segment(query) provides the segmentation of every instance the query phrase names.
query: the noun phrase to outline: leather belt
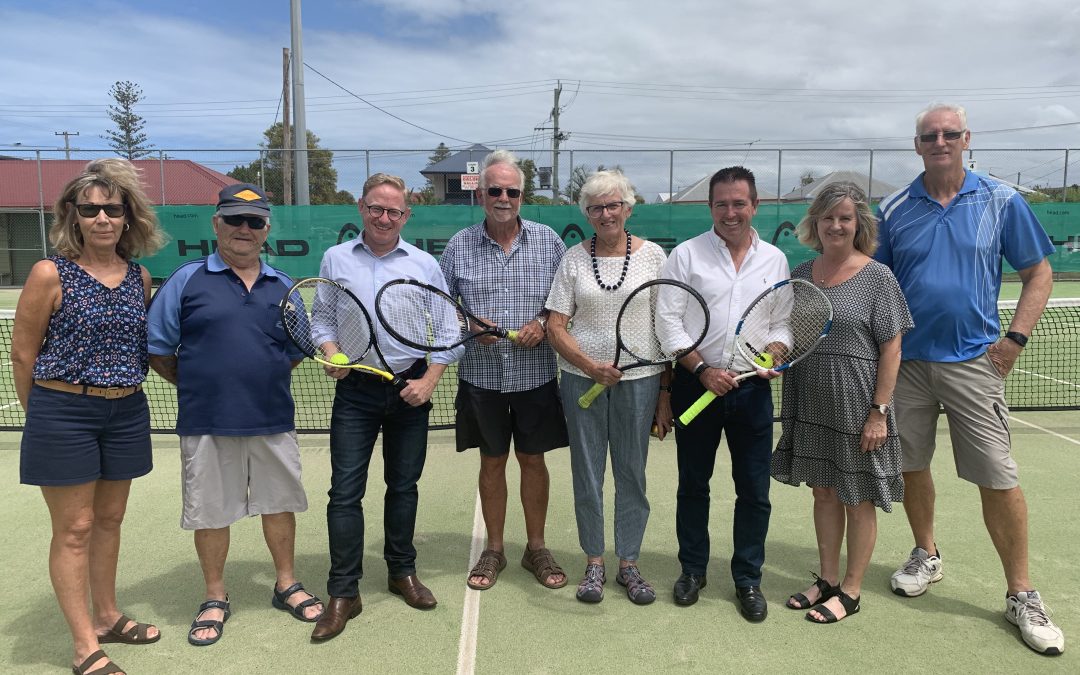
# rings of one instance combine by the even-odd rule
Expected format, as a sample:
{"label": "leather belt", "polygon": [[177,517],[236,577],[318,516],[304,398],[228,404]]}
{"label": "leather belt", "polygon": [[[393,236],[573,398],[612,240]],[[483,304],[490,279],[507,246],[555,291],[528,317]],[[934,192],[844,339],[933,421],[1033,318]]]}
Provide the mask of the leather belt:
{"label": "leather belt", "polygon": [[[356,380],[374,384],[389,385],[390,383],[380,376],[360,369],[354,369],[348,377]],[[422,358],[417,360],[406,369],[396,374],[402,379],[414,379],[427,368],[427,361]]]}
{"label": "leather belt", "polygon": [[47,389],[77,394],[114,399],[124,398],[142,390],[141,384],[130,387],[101,387],[84,384],[75,384],[57,380],[45,380],[35,379],[34,384]]}

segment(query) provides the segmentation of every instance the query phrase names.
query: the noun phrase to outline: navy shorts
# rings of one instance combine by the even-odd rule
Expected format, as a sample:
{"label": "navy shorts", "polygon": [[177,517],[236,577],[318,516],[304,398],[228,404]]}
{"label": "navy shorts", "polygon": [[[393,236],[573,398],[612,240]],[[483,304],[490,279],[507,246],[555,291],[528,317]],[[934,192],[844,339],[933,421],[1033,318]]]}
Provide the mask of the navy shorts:
{"label": "navy shorts", "polygon": [[123,398],[112,399],[53,390],[33,385],[30,394],[21,447],[20,481],[24,484],[47,486],[77,485],[98,480],[129,480],[149,473],[152,468],[152,450],[150,438],[150,416],[145,394],[142,390]]}
{"label": "navy shorts", "polygon": [[479,447],[482,455],[496,457],[508,454],[512,438],[516,452],[528,455],[540,454],[570,445],[557,382],[553,379],[547,383],[531,390],[507,393],[480,388],[460,379],[456,403],[456,443],[458,453],[473,447]]}

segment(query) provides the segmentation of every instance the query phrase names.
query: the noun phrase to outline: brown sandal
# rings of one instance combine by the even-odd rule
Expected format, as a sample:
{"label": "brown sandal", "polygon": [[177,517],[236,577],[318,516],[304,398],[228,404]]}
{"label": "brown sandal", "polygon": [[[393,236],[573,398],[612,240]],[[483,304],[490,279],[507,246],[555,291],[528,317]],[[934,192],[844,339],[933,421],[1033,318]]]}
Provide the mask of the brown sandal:
{"label": "brown sandal", "polygon": [[[470,571],[467,580],[468,587],[475,590],[485,590],[492,587],[497,580],[499,573],[507,566],[507,560],[502,552],[491,549],[487,549],[482,552],[477,563]],[[471,578],[475,576],[480,576],[487,580],[488,584],[484,585],[473,582]]]}
{"label": "brown sandal", "polygon": [[[96,636],[99,644],[114,643],[119,643],[135,645],[148,644],[156,642],[161,638],[160,630],[156,636],[148,637],[148,630],[155,626],[147,623],[139,623],[122,614],[117,622],[106,634]],[[123,632],[123,628],[130,622],[134,625],[128,630]]]}
{"label": "brown sandal", "polygon": [[[97,650],[91,654],[78,666],[72,666],[72,671],[73,675],[101,675],[122,674],[125,672],[118,666],[101,650]],[[107,659],[106,664],[103,666],[94,670],[88,670],[93,664],[103,658]]]}
{"label": "brown sandal", "polygon": [[[531,572],[541,584],[550,589],[558,589],[567,585],[567,576],[561,567],[556,563],[550,550],[546,548],[535,550],[529,549],[527,545],[521,563],[523,567]],[[561,582],[548,583],[547,578],[561,574],[563,578]]]}

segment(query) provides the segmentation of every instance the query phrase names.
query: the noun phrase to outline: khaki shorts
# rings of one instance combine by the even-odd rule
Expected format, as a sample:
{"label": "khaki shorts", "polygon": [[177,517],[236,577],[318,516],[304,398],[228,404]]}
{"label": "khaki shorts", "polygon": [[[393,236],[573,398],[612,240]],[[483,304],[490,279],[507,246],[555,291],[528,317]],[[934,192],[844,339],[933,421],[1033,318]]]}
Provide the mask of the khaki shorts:
{"label": "khaki shorts", "polygon": [[949,427],[957,473],[960,478],[984,487],[994,489],[1008,489],[1018,486],[1017,466],[1011,455],[1009,413],[1004,396],[1004,381],[986,353],[964,362],[903,361],[900,367],[894,398],[897,423],[903,455],[903,472],[929,469],[934,453],[939,404],[944,407]]}
{"label": "khaki shorts", "polygon": [[183,510],[180,527],[186,530],[215,529],[227,527],[245,516],[306,511],[308,505],[301,478],[301,466],[296,433],[292,431],[270,435],[233,437],[208,435],[181,437]]}

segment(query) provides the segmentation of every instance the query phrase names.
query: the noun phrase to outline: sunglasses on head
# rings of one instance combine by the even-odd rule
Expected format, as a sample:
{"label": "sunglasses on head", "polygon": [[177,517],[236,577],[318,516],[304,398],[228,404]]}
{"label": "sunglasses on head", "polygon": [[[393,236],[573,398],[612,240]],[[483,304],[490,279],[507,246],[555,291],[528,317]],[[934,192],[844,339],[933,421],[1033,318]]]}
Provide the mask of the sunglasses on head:
{"label": "sunglasses on head", "polygon": [[931,144],[937,141],[939,134],[943,137],[945,141],[955,141],[960,139],[966,131],[945,131],[930,133],[926,133],[918,135],[918,140],[922,143],[927,144]]}
{"label": "sunglasses on head", "polygon": [[223,222],[231,226],[238,227],[245,224],[251,229],[262,229],[266,227],[266,220],[262,217],[250,215],[226,215],[222,217]]}
{"label": "sunglasses on head", "polygon": [[110,203],[108,204],[74,204],[79,215],[84,218],[95,218],[103,209],[108,217],[113,218],[119,218],[126,214],[126,205],[123,203]]}
{"label": "sunglasses on head", "polygon": [[[499,197],[504,193],[504,188],[498,187],[488,187],[486,190],[487,194],[492,197]],[[505,192],[510,199],[515,199],[521,196],[521,190],[517,188],[505,188]]]}

